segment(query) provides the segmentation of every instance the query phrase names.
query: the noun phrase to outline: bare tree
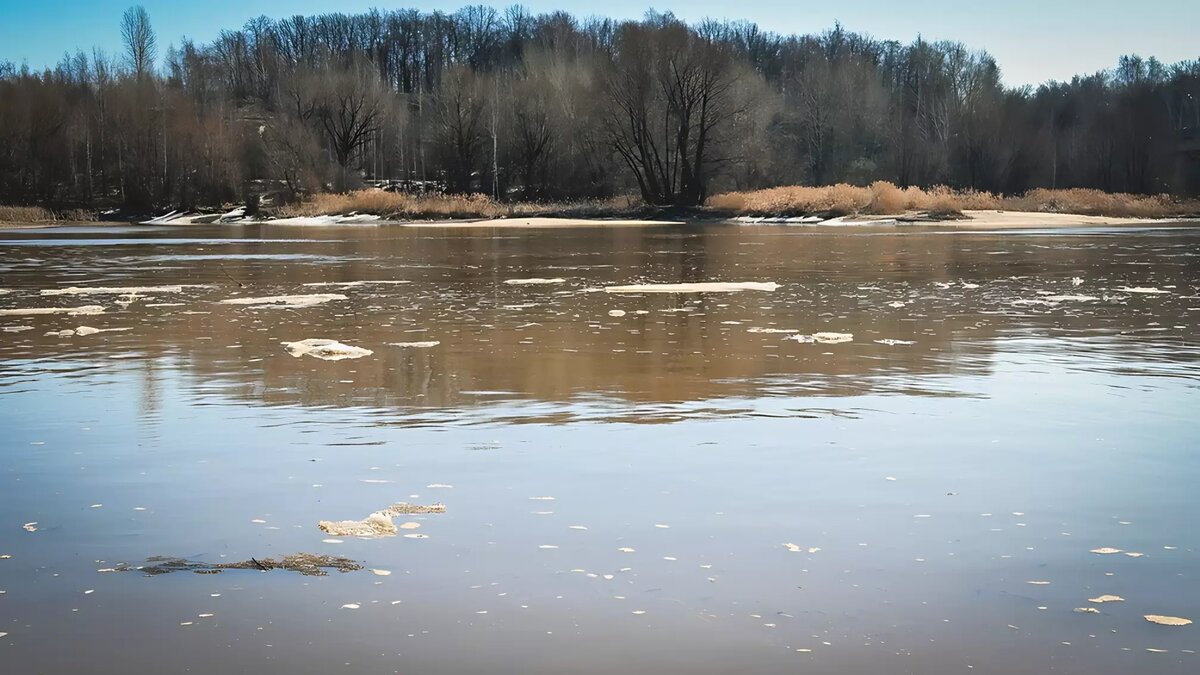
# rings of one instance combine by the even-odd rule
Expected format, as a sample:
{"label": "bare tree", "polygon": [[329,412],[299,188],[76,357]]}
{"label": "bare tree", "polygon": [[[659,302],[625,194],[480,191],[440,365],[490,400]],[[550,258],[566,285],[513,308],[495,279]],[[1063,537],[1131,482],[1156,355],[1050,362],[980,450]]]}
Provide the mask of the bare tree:
{"label": "bare tree", "polygon": [[623,25],[617,37],[617,51],[608,81],[607,92],[611,105],[604,121],[614,148],[632,172],[645,202],[658,205],[695,206],[705,202],[710,171],[724,160],[714,150],[721,133],[739,111],[739,103],[731,96],[735,82],[730,55],[726,49],[667,15],[642,24]]}
{"label": "bare tree", "polygon": [[121,36],[126,52],[127,63],[137,80],[142,80],[153,71],[157,52],[157,40],[151,25],[148,13],[143,6],[137,5],[126,10],[121,20]]}

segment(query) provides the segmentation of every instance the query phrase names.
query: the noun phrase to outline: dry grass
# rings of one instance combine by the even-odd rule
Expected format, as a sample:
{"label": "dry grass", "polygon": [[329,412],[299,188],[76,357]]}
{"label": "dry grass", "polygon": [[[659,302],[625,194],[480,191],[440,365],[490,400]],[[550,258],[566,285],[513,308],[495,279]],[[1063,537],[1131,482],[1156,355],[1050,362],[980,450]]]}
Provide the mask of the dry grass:
{"label": "dry grass", "polygon": [[1155,218],[1194,215],[1200,213],[1200,201],[1175,199],[1167,195],[1151,195],[1112,194],[1088,189],[1055,190],[1035,189],[1021,196],[1005,197],[985,192],[955,190],[942,186],[925,189],[911,187],[902,189],[888,182],[879,181],[866,188],[844,184],[821,187],[789,186],[746,192],[727,193],[713,196],[708,203],[709,208],[728,215],[789,216],[814,214],[829,215],[868,214],[891,215],[919,212],[942,217],[958,215],[968,210],[1004,210],[1024,212],[1047,212],[1116,217],[1138,217]]}
{"label": "dry grass", "polygon": [[96,220],[96,212],[78,209],[57,212],[38,206],[8,206],[0,205],[0,222],[7,223],[37,223],[60,222],[83,222]]}
{"label": "dry grass", "polygon": [[494,218],[557,215],[609,215],[630,209],[634,206],[634,201],[628,197],[567,203],[502,203],[482,194],[460,195],[414,195],[371,189],[366,189],[343,194],[321,193],[302,203],[283,207],[278,214],[284,217],[363,214],[368,214],[396,220],[490,219]]}

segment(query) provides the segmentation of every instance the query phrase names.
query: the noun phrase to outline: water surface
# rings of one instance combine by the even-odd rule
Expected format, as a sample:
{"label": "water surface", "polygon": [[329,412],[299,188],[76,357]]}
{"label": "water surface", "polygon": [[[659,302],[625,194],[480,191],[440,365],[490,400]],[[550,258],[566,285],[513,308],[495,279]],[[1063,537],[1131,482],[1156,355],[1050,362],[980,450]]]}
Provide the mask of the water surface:
{"label": "water surface", "polygon": [[[239,672],[243,668],[292,673],[963,673],[1193,673],[1200,669],[1200,630],[1150,625],[1145,613],[1200,619],[1200,496],[1200,227],[981,231],[913,228],[712,227],[533,230],[272,227],[88,228],[0,232],[0,309],[103,305],[99,315],[0,316],[0,556],[0,670],[17,673]],[[214,575],[97,572],[163,555],[215,563],[300,553],[343,555],[378,570],[308,577],[283,572],[229,571]],[[328,539],[316,522],[360,518],[397,501],[446,503],[446,514],[406,517],[428,538]],[[707,281],[776,281],[776,292],[612,295],[606,285]],[[290,355],[280,343],[325,337],[374,351],[369,357],[332,362]],[[220,304],[234,297],[336,293],[347,298],[301,309]],[[198,284],[197,288],[134,295],[42,295],[42,289]],[[789,337],[819,332],[852,333],[842,344],[802,343]],[[80,327],[124,330],[66,337],[47,333]],[[529,278],[563,279],[551,284],[507,284]],[[1105,593],[1125,602],[1089,604]]]}

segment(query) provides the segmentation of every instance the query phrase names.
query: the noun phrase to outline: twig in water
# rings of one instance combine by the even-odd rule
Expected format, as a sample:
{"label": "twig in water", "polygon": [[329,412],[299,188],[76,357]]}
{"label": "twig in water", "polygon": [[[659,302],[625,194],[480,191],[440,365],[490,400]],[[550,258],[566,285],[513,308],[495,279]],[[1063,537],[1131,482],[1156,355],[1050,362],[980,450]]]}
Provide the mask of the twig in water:
{"label": "twig in water", "polygon": [[226,277],[238,285],[239,288],[244,288],[244,285],[239,281],[229,274],[222,264],[218,264],[219,268]]}

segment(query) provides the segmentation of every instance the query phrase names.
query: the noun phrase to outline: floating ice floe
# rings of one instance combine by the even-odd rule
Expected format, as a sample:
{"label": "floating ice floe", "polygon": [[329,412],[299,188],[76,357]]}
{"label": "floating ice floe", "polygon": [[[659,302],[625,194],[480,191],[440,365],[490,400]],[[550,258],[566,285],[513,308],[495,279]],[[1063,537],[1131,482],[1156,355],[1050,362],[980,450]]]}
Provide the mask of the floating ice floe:
{"label": "floating ice floe", "polygon": [[911,345],[915,344],[915,341],[902,340],[896,339],[887,338],[873,341],[876,343],[885,345],[889,346],[906,345]]}
{"label": "floating ice floe", "polygon": [[617,318],[626,316],[626,311],[618,309],[608,310],[608,315],[611,317],[615,317]]}
{"label": "floating ice floe", "polygon": [[1155,287],[1130,287],[1126,286],[1116,290],[1121,292],[1139,294],[1169,294],[1170,291],[1159,289]]}
{"label": "floating ice floe", "polygon": [[1144,615],[1144,618],[1148,621],[1159,625],[1180,627],[1190,625],[1193,623],[1190,619],[1169,616],[1157,615]]}
{"label": "floating ice floe", "polygon": [[1088,602],[1099,604],[1114,602],[1124,602],[1124,598],[1114,595],[1109,595],[1102,595],[1095,598],[1089,598]]}
{"label": "floating ice floe", "polygon": [[430,348],[435,347],[441,344],[440,341],[420,341],[416,342],[409,342],[387,343],[391,346],[406,348]]}
{"label": "floating ice floe", "polygon": [[1044,296],[1044,300],[1055,303],[1064,302],[1086,302],[1099,300],[1099,298],[1094,296],[1080,295],[1050,295]]}
{"label": "floating ice floe", "polygon": [[779,288],[779,284],[772,282],[698,282],[690,283],[638,284],[605,287],[605,292],[612,293],[720,293],[746,291],[758,291],[771,292]]}
{"label": "floating ice floe", "polygon": [[812,554],[819,552],[821,549],[818,547],[810,547],[806,548],[794,543],[784,543],[783,546],[790,552],[796,553],[805,552]]}
{"label": "floating ice floe", "polygon": [[185,289],[204,288],[211,288],[211,286],[202,284],[190,284],[188,285],[140,286],[126,287],[79,287],[75,286],[56,289],[42,289],[39,294],[47,296],[72,295],[140,295],[160,293],[178,294],[183,293]]}
{"label": "floating ice floe", "polygon": [[220,304],[246,306],[273,306],[297,308],[309,307],[337,300],[348,300],[348,296],[341,294],[310,294],[306,295],[285,295],[241,298],[232,298],[220,301]]}
{"label": "floating ice floe", "polygon": [[0,316],[27,316],[60,314],[75,315],[96,315],[104,313],[105,310],[103,306],[95,305],[86,305],[77,307],[33,308],[0,309]]}
{"label": "floating ice floe", "polygon": [[1093,549],[1089,551],[1094,554],[1107,555],[1117,554],[1122,552],[1122,550],[1110,547],[1100,547],[1102,548]]}
{"label": "floating ice floe", "polygon": [[349,536],[371,538],[396,535],[399,530],[393,522],[393,518],[399,515],[410,514],[422,514],[445,513],[445,506],[441,504],[435,504],[426,506],[403,503],[397,503],[385,509],[372,513],[362,520],[334,521],[320,521],[317,528],[333,536]]}
{"label": "floating ice floe", "polygon": [[306,287],[338,287],[349,288],[373,285],[399,285],[412,283],[407,280],[358,280],[360,281],[338,282],[314,282],[301,284]]}
{"label": "floating ice floe", "polygon": [[749,333],[774,334],[794,334],[800,331],[797,329],[785,329],[762,327],[752,327],[746,330]]}
{"label": "floating ice floe", "polygon": [[360,358],[373,354],[372,350],[344,344],[335,340],[327,339],[315,339],[311,338],[295,342],[286,342],[282,343],[290,355],[298,358],[306,355],[325,360],[335,361],[339,360]]}
{"label": "floating ice floe", "polygon": [[547,285],[560,284],[565,282],[565,278],[527,278],[523,279],[507,279],[504,283],[508,285]]}
{"label": "floating ice floe", "polygon": [[1073,611],[1077,613],[1092,614],[1098,614],[1101,612],[1097,609],[1092,607],[1082,607],[1080,608],[1075,608]]}
{"label": "floating ice floe", "polygon": [[854,337],[852,333],[822,332],[818,332],[810,335],[792,335],[783,339],[804,343],[839,344],[853,341]]}
{"label": "floating ice floe", "polygon": [[87,336],[104,332],[120,332],[132,330],[131,327],[100,329],[87,326],[80,326],[74,329],[66,329],[58,331],[51,331],[46,333],[47,336],[69,337],[76,336]]}

